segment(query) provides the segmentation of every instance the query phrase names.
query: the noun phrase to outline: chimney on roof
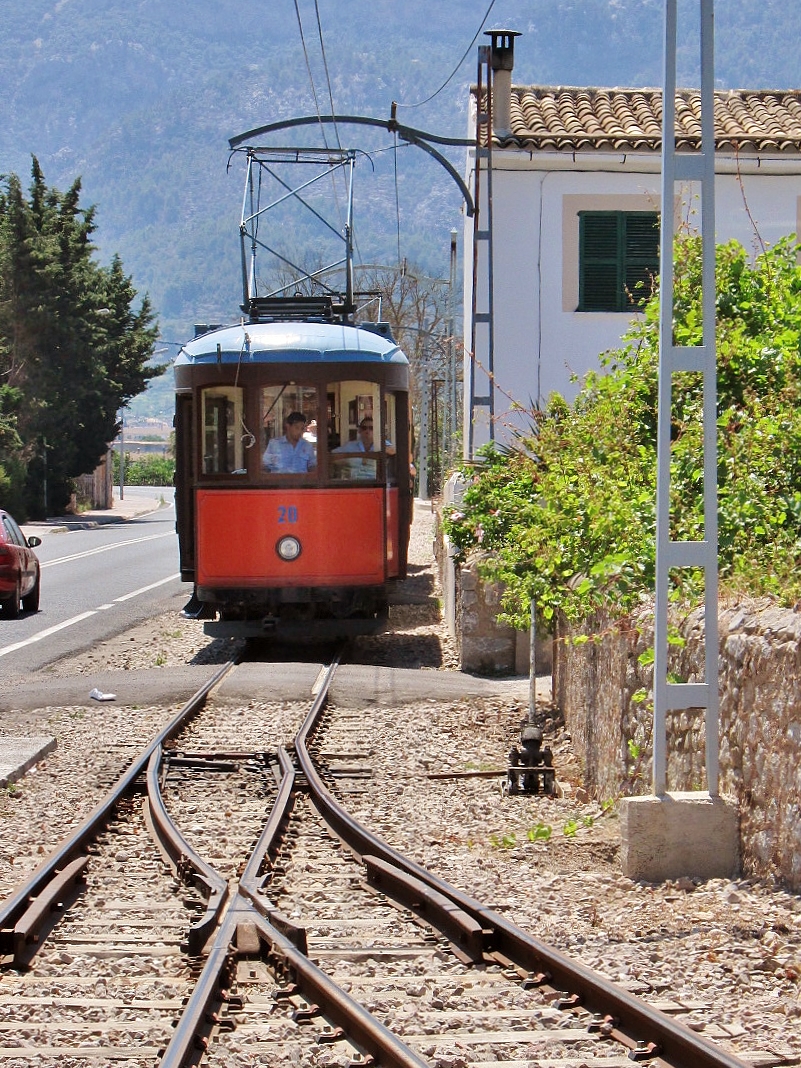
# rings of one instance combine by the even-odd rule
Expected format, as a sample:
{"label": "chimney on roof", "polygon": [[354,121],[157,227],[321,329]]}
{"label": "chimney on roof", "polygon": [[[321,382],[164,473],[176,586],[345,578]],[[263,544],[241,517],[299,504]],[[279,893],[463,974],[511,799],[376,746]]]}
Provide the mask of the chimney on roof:
{"label": "chimney on roof", "polygon": [[514,64],[514,39],[522,34],[514,30],[493,29],[484,33],[491,38],[490,55],[493,78],[492,110],[493,132],[500,136],[509,135],[511,131],[511,77]]}

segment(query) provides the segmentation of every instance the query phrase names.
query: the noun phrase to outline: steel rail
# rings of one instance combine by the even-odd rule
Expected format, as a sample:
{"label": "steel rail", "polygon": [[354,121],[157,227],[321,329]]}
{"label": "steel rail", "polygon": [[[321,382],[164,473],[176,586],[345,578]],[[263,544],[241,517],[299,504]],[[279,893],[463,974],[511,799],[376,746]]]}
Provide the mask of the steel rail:
{"label": "steel rail", "polygon": [[[108,823],[119,800],[133,788],[155,749],[179,729],[201,709],[209,693],[235,665],[235,661],[229,661],[218,669],[212,676],[185,704],[172,720],[157,734],[120,777],[103,800],[95,807],[83,823],[67,837],[15,892],[0,907],[0,961],[14,951],[15,944],[19,945],[19,935],[15,935],[15,928],[38,898],[43,903],[51,897],[48,888],[54,881],[63,894],[60,877],[95,838]],[[43,919],[45,909],[40,910]]]}
{"label": "steel rail", "polygon": [[204,896],[206,903],[204,914],[190,928],[188,935],[188,948],[190,955],[195,956],[199,954],[216,926],[229,893],[228,882],[195,851],[174,823],[166,809],[159,781],[163,751],[160,743],[151,754],[147,770],[148,807],[151,827],[159,845],[179,879],[199,890]]}
{"label": "steel rail", "polygon": [[160,1068],[179,1068],[198,1061],[209,1045],[208,1039],[215,1022],[211,1012],[213,1004],[225,1000],[220,981],[230,962],[237,926],[240,921],[236,909],[238,897],[234,895],[209,947],[205,963],[200,975],[175,1027],[169,1042],[159,1061]]}
{"label": "steel rail", "polygon": [[[488,950],[539,976],[540,980],[577,997],[582,1007],[613,1022],[618,1038],[628,1038],[632,1048],[640,1042],[655,1043],[658,1054],[676,1068],[748,1068],[747,1062],[727,1052],[595,972],[534,937],[402,854],[350,817],[326,787],[309,754],[306,742],[318,726],[328,692],[328,686],[315,702],[295,739],[294,746],[299,765],[305,776],[314,803],[327,823],[366,866],[373,856],[424,883],[480,924]],[[385,883],[390,883],[389,872],[384,867]]]}
{"label": "steel rail", "polygon": [[260,874],[272,855],[276,854],[279,842],[290,816],[295,794],[295,767],[285,749],[279,746],[278,755],[281,777],[278,794],[264,828],[256,844],[239,882],[239,892],[251,901],[252,906],[286,937],[290,940],[295,947],[305,954],[307,947],[305,928],[299,926],[283,913],[279,911],[265,895],[265,885],[270,877],[270,873]]}
{"label": "steel rail", "polygon": [[[206,963],[160,1062],[160,1068],[182,1068],[197,1061],[208,1046],[208,1037],[218,1018],[212,1014],[212,1005],[225,1000],[221,980],[237,950],[234,944],[242,927],[257,934],[260,948],[263,944],[272,966],[289,975],[310,1002],[334,1024],[340,1027],[351,1041],[387,1068],[431,1068],[428,1064],[362,1006],[341,989],[326,973],[307,957],[305,943],[305,933],[280,914],[264,897],[265,877],[260,875],[266,856],[275,850],[289,818],[294,799],[296,780],[295,768],[285,749],[279,749],[281,776],[278,793],[265,826],[253,850],[220,925],[209,947]],[[314,702],[314,709],[323,706],[339,660],[328,668]],[[248,943],[248,952],[252,952],[252,937],[241,940]]]}

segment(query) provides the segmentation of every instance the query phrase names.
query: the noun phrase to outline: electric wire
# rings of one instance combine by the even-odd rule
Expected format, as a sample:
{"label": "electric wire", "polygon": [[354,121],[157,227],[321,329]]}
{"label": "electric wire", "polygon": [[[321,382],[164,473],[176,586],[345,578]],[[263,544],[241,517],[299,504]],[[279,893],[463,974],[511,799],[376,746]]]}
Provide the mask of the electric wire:
{"label": "electric wire", "polygon": [[[396,106],[411,109],[416,108],[428,103],[441,93],[454,77],[473,48],[489,17],[497,0],[491,0],[489,5],[478,28],[469,45],[465,50],[456,66],[448,77],[435,92],[424,99],[414,104],[405,104],[396,101]],[[397,135],[395,141],[394,164],[396,221],[398,264],[402,268],[402,262],[400,244],[400,216],[397,159]]]}
{"label": "electric wire", "polygon": [[[294,4],[302,48],[309,78],[315,109],[323,140],[326,149],[330,148],[326,134],[319,101],[306,42],[298,0],[294,0]],[[334,118],[335,110],[319,11],[317,0],[314,0],[314,5],[320,45],[328,90],[332,119]],[[334,170],[331,170],[332,189],[337,212],[341,226],[343,225],[344,217]],[[333,122],[337,146],[341,152],[341,144],[336,123]]]}
{"label": "electric wire", "polygon": [[[325,48],[318,4],[318,0],[314,0],[315,11],[320,47],[326,79],[332,120],[336,113],[334,105],[330,76]],[[333,125],[337,143],[337,147],[341,150],[342,147],[336,122],[334,120]]]}
{"label": "electric wire", "polygon": [[298,0],[294,0],[294,4],[302,48],[305,60],[316,113],[326,149],[330,147],[327,140],[325,130],[325,125],[322,121],[322,115],[318,98],[311,65],[306,43]]}
{"label": "electric wire", "polygon": [[448,77],[436,91],[426,98],[413,104],[404,104],[396,101],[396,106],[411,109],[419,107],[429,102],[442,92],[445,88],[455,76],[467,57],[470,53],[484,27],[497,0],[491,0],[491,1],[478,29],[456,66]]}

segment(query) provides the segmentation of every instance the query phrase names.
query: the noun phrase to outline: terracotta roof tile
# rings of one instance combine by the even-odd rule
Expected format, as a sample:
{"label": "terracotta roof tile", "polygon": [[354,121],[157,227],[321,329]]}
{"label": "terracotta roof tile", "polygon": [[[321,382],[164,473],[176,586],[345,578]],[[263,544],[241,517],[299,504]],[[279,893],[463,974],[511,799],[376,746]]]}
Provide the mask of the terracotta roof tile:
{"label": "terracotta roof tile", "polygon": [[[495,143],[504,147],[521,147],[540,150],[590,150],[659,151],[661,147],[662,95],[659,89],[596,88],[516,86],[512,88],[511,111],[511,136]],[[801,152],[801,90],[783,91],[728,90],[715,93],[716,146],[719,151],[759,152],[764,151]],[[679,90],[676,95],[676,144],[679,151],[700,148],[701,128],[700,93],[696,90]]]}

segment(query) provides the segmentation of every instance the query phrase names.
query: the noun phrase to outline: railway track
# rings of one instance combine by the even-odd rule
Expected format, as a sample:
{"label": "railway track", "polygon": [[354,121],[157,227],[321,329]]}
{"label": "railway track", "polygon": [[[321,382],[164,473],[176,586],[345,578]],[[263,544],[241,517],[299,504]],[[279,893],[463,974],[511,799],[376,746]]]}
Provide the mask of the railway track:
{"label": "railway track", "polygon": [[[221,675],[220,671],[142,753],[90,819],[0,909],[0,1065],[128,1063],[129,1065],[362,1064],[454,1068],[490,1061],[515,1068],[528,1064],[612,1068],[635,1061],[665,1068],[742,1068],[743,1060],[554,950],[404,857],[351,818],[337,797],[362,790],[369,775],[369,752],[360,747],[358,717],[323,715],[333,666],[322,681],[311,711],[277,702],[244,708],[207,699]],[[275,741],[293,738],[289,751]]]}

